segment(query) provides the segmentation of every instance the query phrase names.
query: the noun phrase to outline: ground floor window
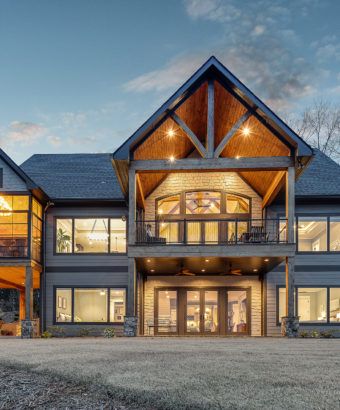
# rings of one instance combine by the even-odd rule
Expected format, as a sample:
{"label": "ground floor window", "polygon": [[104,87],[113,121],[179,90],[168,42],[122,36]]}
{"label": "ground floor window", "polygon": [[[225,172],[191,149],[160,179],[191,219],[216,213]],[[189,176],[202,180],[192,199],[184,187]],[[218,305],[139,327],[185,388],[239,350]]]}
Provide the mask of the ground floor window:
{"label": "ground floor window", "polygon": [[123,323],[125,314],[126,304],[126,289],[108,288],[95,288],[91,287],[81,288],[56,288],[55,293],[55,301],[56,311],[55,322],[60,323]]}
{"label": "ground floor window", "polygon": [[228,331],[231,333],[247,333],[248,329],[247,324],[247,303],[248,305],[247,296],[247,291],[243,290],[227,291],[228,311]]}
{"label": "ground floor window", "polygon": [[[295,310],[300,319],[300,323],[331,323],[340,323],[340,287],[325,287],[297,286],[295,292]],[[286,315],[285,307],[286,299],[286,289],[283,287],[279,287],[278,292],[278,298],[277,302],[278,306],[278,322],[280,322],[282,317]]]}

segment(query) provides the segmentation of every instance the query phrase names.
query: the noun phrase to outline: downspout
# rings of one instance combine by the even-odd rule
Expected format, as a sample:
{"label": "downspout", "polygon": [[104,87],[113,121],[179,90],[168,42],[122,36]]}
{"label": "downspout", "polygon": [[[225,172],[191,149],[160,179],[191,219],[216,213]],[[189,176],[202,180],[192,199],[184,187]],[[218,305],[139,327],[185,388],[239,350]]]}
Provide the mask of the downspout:
{"label": "downspout", "polygon": [[43,292],[42,303],[42,310],[41,314],[42,318],[41,325],[41,330],[44,331],[46,330],[46,213],[48,209],[52,206],[54,206],[54,202],[48,201],[44,209],[43,216],[43,240],[42,259],[43,259],[42,263],[43,267],[42,284]]}

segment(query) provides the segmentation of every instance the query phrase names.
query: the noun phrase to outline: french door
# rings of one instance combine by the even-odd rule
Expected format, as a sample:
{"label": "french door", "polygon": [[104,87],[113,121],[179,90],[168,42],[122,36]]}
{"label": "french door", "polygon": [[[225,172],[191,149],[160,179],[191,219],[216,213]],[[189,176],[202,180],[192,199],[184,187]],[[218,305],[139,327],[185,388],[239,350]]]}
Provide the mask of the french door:
{"label": "french door", "polygon": [[250,288],[228,287],[190,288],[186,287],[173,287],[167,288],[156,289],[155,294],[155,315],[154,322],[155,326],[154,333],[160,335],[170,334],[187,335],[250,335]]}

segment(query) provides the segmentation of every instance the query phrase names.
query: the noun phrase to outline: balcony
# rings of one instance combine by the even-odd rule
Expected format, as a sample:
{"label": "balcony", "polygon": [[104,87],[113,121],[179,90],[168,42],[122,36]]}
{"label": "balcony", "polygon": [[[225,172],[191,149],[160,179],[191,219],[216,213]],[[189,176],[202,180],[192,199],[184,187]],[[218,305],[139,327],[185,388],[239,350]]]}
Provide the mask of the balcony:
{"label": "balcony", "polygon": [[208,255],[224,256],[233,255],[244,256],[259,255],[264,256],[276,254],[280,256],[295,252],[295,245],[288,242],[286,233],[287,219],[187,219],[169,220],[163,218],[155,220],[136,221],[136,242],[129,247],[129,252],[135,253],[135,256],[160,255],[165,256],[170,254],[186,256],[192,256],[196,253]]}
{"label": "balcony", "polygon": [[26,258],[28,255],[28,242],[27,238],[16,238],[12,237],[14,238],[0,238],[0,257],[11,258]]}

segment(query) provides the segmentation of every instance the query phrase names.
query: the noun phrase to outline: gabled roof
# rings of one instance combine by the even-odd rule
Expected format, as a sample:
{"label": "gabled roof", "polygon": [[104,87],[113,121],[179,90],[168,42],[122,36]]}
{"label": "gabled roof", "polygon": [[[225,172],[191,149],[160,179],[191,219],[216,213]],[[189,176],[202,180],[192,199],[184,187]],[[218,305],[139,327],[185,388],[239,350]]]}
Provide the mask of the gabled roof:
{"label": "gabled roof", "polygon": [[268,107],[257,97],[235,76],[218,60],[213,55],[154,113],[142,126],[115,151],[113,155],[114,159],[128,159],[130,147],[134,146],[140,142],[143,138],[159,124],[166,115],[168,111],[174,109],[195,85],[200,84],[213,72],[216,78],[220,77],[224,81],[228,82],[237,94],[247,103],[251,105],[264,120],[277,129],[288,142],[297,146],[298,156],[311,156],[313,152],[310,146],[304,141]]}
{"label": "gabled roof", "polygon": [[296,183],[296,196],[301,197],[318,197],[322,196],[329,197],[340,197],[340,165],[319,150],[314,149],[315,155],[313,160],[309,164]]}
{"label": "gabled roof", "polygon": [[125,200],[112,165],[112,154],[36,154],[31,157],[20,166],[34,181],[40,185],[52,200],[75,200],[79,199],[96,200]]}
{"label": "gabled roof", "polygon": [[37,189],[39,188],[37,184],[24,172],[24,170],[17,165],[1,148],[0,151],[0,157],[17,175],[26,183],[28,191],[29,190]]}

